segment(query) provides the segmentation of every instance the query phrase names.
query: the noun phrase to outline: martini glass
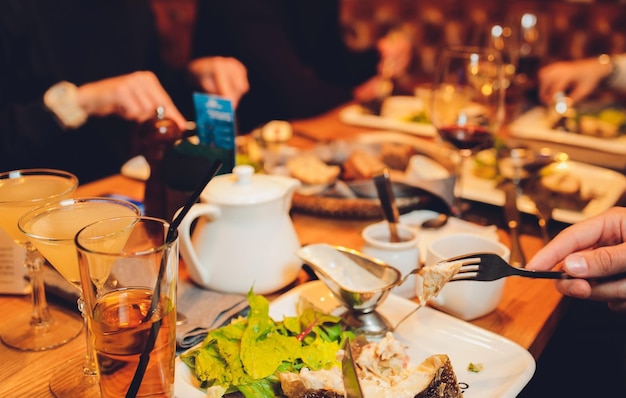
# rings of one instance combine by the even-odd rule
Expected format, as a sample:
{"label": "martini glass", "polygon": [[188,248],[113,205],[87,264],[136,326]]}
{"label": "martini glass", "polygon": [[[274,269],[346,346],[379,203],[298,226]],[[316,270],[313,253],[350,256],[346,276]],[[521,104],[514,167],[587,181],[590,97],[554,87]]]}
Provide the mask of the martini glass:
{"label": "martini glass", "polygon": [[51,169],[25,169],[0,173],[0,226],[16,242],[26,249],[25,265],[28,270],[30,280],[33,308],[30,314],[25,314],[21,317],[3,320],[4,331],[1,336],[3,343],[10,347],[25,351],[40,351],[54,348],[66,343],[80,334],[84,324],[76,314],[47,304],[44,288],[42,264],[43,259],[33,244],[18,228],[18,218],[34,208],[48,203],[71,197],[78,184],[78,179],[69,172]]}
{"label": "martini glass", "polygon": [[63,200],[37,208],[25,214],[19,221],[19,228],[48,261],[69,282],[78,289],[80,294],[77,302],[84,319],[87,351],[84,359],[68,363],[53,375],[50,381],[50,389],[56,397],[76,397],[87,398],[100,396],[97,378],[97,370],[85,310],[80,278],[78,261],[74,238],[79,230],[91,223],[109,218],[140,215],[140,209],[132,203],[123,200],[110,198],[88,197]]}
{"label": "martini glass", "polygon": [[456,177],[453,211],[458,217],[462,216],[468,204],[462,201],[462,176],[465,164],[477,151],[493,147],[496,135],[504,119],[504,89],[503,66],[500,53],[494,49],[479,47],[450,47],[443,50],[440,57],[431,92],[431,120],[442,140],[457,149],[459,156]]}

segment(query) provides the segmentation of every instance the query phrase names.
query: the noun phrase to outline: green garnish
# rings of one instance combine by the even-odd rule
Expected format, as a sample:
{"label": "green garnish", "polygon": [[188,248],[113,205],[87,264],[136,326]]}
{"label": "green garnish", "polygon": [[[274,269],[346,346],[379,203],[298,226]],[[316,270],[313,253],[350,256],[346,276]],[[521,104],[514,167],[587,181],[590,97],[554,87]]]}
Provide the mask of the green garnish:
{"label": "green garnish", "polygon": [[468,371],[476,373],[481,372],[484,368],[483,364],[481,363],[472,363],[470,362],[468,366]]}
{"label": "green garnish", "polygon": [[413,114],[412,114],[404,119],[408,122],[419,123],[430,123],[429,117],[425,111],[420,111],[422,112],[417,112]]}
{"label": "green garnish", "polygon": [[192,369],[202,387],[209,390],[209,396],[220,396],[225,393],[240,391],[245,397],[274,398],[280,390],[277,372],[298,372],[304,367],[314,370],[327,369],[340,365],[336,355],[346,337],[354,338],[354,333],[346,330],[340,317],[325,314],[310,308],[304,309],[300,316],[286,317],[280,322],[272,320],[269,315],[269,300],[250,291],[247,296],[250,306],[249,316],[237,318],[227,325],[213,330],[208,334],[201,346],[181,355],[181,360]]}

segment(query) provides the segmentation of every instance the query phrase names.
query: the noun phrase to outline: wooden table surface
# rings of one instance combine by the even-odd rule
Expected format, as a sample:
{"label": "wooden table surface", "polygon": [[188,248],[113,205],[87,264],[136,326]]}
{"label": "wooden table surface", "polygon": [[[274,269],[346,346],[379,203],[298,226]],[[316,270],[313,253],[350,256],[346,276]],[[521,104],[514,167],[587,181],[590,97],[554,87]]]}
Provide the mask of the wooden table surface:
{"label": "wooden table surface", "polygon": [[[497,310],[471,323],[501,335],[528,349],[536,359],[551,336],[566,303],[555,289],[552,281],[517,278],[507,278],[505,294]],[[0,397],[51,397],[47,383],[54,371],[63,366],[69,360],[82,358],[85,348],[85,338],[81,335],[69,343],[56,349],[40,352],[20,352],[0,344]],[[358,248],[363,244],[359,231],[373,220],[352,220],[325,218],[293,212],[292,217],[301,242],[306,243],[322,242]],[[311,140],[303,137],[307,135],[324,140],[350,137],[367,129],[344,125],[337,120],[337,110],[316,118],[293,123],[298,134],[293,141],[303,143]],[[121,194],[139,200],[143,199],[143,183],[120,175],[116,175],[105,179],[81,186],[77,189],[76,196],[90,196],[114,193]],[[6,319],[31,310],[30,297],[2,295],[0,299],[0,312],[2,318]],[[542,246],[541,238],[524,233],[521,238],[523,248],[528,259]],[[500,228],[497,233],[504,244],[510,245],[509,234]],[[305,281],[309,277],[302,271],[297,282]],[[181,278],[187,277],[182,263]]]}

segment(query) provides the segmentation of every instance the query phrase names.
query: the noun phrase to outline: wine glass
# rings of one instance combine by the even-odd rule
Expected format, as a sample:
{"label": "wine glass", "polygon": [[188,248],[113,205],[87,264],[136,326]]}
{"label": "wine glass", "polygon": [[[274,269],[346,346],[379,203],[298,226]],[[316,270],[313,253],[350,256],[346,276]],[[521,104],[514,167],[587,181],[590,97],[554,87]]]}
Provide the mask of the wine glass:
{"label": "wine glass", "polygon": [[32,209],[47,203],[70,197],[78,185],[77,177],[65,171],[50,169],[24,169],[0,173],[0,226],[16,242],[26,249],[25,267],[27,267],[30,280],[33,308],[31,312],[18,318],[3,320],[4,331],[0,337],[6,346],[25,351],[40,351],[54,348],[66,343],[79,335],[83,327],[80,317],[73,313],[53,306],[48,306],[45,295],[42,269],[43,259],[33,244],[18,228],[18,218]]}
{"label": "wine glass", "polygon": [[506,18],[507,20],[506,24],[510,27],[512,33],[508,51],[511,55],[512,61],[515,66],[515,73],[514,84],[518,86],[522,91],[528,92],[537,88],[537,73],[547,53],[548,46],[547,19],[545,14],[539,12],[521,9],[516,9],[509,12]]}
{"label": "wine glass", "polygon": [[463,46],[445,48],[441,53],[435,73],[431,94],[431,120],[443,141],[455,147],[459,155],[455,187],[455,195],[453,211],[458,216],[462,216],[466,204],[461,202],[462,192],[462,175],[467,161],[474,153],[493,146],[496,134],[504,119],[504,84],[502,63],[500,54],[497,50],[481,47],[470,47]]}
{"label": "wine glass", "polygon": [[20,218],[18,224],[19,228],[55,269],[69,282],[78,289],[80,294],[77,302],[84,319],[87,351],[84,360],[68,363],[53,375],[50,381],[50,389],[58,397],[79,397],[87,398],[100,396],[97,378],[97,372],[87,320],[84,310],[84,303],[81,285],[78,261],[74,238],[78,231],[85,226],[94,222],[115,217],[140,215],[140,209],[132,203],[120,199],[93,197],[67,199],[46,205],[30,211]]}

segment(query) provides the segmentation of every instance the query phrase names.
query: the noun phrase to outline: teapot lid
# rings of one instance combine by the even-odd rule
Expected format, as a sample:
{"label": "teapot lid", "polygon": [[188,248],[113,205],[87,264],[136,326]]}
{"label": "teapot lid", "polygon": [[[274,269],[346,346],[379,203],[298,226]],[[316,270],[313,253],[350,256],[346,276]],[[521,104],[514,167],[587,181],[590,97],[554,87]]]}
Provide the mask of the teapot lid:
{"label": "teapot lid", "polygon": [[268,176],[259,175],[255,175],[254,168],[249,165],[238,165],[233,168],[233,173],[219,176],[213,179],[204,190],[203,195],[210,202],[229,205],[247,205],[266,202],[282,197],[285,193],[285,187]]}

